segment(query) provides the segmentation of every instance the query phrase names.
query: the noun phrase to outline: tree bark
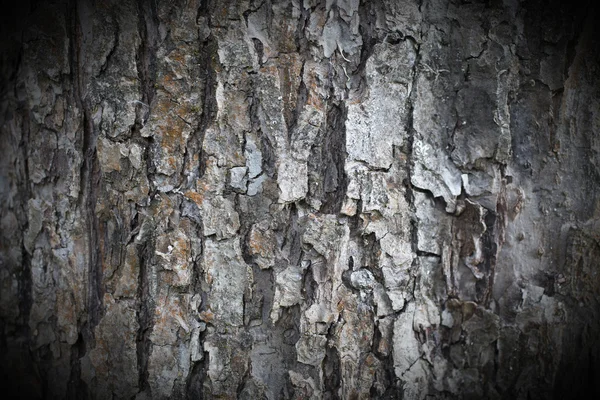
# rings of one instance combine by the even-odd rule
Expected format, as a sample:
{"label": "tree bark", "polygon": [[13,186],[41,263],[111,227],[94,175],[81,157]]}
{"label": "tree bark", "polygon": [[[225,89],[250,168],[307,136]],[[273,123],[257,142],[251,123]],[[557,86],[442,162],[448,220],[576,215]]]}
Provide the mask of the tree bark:
{"label": "tree bark", "polygon": [[592,3],[574,4],[559,1],[331,0],[199,1],[59,0],[52,2],[24,2],[3,16],[0,74],[0,345],[3,385],[25,398],[122,399],[426,399],[531,399],[600,398],[600,34]]}

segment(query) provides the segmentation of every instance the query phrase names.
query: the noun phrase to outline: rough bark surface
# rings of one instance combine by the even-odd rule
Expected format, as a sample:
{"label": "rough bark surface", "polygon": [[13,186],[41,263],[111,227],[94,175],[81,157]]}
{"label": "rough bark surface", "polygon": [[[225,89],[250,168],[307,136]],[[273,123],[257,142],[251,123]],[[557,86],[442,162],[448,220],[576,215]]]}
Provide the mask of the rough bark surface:
{"label": "rough bark surface", "polygon": [[121,399],[367,399],[535,399],[600,397],[600,34],[594,9],[561,1],[331,0],[197,1],[59,0],[25,2],[3,16],[0,78],[0,346],[3,382],[26,398]]}

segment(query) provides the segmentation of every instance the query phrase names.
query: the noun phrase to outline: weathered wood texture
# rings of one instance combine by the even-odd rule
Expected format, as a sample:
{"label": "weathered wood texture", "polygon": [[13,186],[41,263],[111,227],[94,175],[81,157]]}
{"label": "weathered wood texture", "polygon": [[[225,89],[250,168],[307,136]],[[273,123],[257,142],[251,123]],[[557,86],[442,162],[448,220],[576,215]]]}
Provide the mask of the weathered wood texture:
{"label": "weathered wood texture", "polygon": [[120,399],[370,399],[540,399],[589,398],[584,389],[600,397],[600,33],[592,5],[559,1],[333,0],[233,1],[59,0],[24,2],[3,16],[0,72],[0,346],[3,381],[27,398]]}

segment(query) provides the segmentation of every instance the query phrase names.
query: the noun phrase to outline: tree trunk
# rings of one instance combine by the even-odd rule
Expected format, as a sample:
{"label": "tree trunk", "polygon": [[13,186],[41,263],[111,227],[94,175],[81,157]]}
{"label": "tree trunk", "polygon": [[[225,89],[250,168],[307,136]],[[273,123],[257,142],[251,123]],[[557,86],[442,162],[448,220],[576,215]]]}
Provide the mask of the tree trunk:
{"label": "tree trunk", "polygon": [[3,384],[25,398],[122,399],[425,399],[531,399],[600,398],[600,34],[594,9],[560,1],[332,0],[200,1],[60,0],[26,2],[2,16],[0,123],[0,343]]}

